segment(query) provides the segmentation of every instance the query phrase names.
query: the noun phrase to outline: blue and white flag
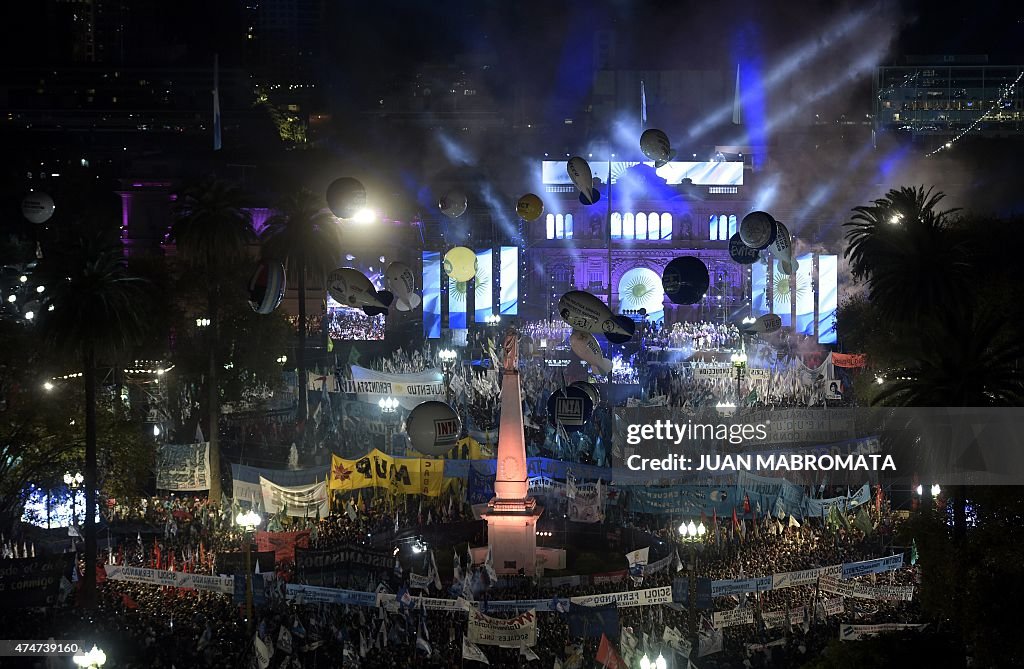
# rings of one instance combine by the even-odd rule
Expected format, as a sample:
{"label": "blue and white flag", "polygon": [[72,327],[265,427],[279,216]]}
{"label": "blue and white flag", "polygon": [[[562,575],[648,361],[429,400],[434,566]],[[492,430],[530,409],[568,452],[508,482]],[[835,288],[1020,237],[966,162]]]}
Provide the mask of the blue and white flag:
{"label": "blue and white flag", "polygon": [[649,556],[649,547],[639,549],[626,554],[628,565],[629,573],[635,585],[640,585],[643,580]]}

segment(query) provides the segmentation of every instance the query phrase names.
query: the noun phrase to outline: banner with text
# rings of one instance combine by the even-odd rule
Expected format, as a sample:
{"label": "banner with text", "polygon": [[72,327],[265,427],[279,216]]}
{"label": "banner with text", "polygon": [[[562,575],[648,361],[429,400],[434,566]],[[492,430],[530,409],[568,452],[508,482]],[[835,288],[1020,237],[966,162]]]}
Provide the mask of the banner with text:
{"label": "banner with text", "polygon": [[352,378],[339,380],[341,392],[356,394],[360,400],[375,404],[381,399],[389,397],[396,398],[404,408],[411,409],[423,402],[430,400],[444,401],[445,389],[442,372],[437,369],[428,369],[418,373],[400,374],[387,373],[352,365]]}
{"label": "banner with text", "polygon": [[191,444],[160,444],[157,452],[156,485],[157,490],[178,491],[192,491],[207,490],[211,487],[209,442]]}
{"label": "banner with text", "polygon": [[5,608],[39,607],[57,604],[62,576],[70,579],[74,553],[62,553],[48,556],[0,560],[0,598]]}
{"label": "banner with text", "polygon": [[256,531],[256,539],[258,550],[262,552],[274,552],[276,563],[295,562],[295,547],[309,548],[310,530],[289,532],[274,532]]}
{"label": "banner with text", "polygon": [[377,449],[357,460],[346,460],[333,454],[330,478],[330,490],[345,492],[366,488],[384,488],[394,493],[413,494],[435,497],[441,495],[445,469],[445,461],[439,459],[399,458],[386,455]]}
{"label": "banner with text", "polygon": [[263,502],[266,513],[273,514],[283,511],[287,516],[309,518],[326,518],[329,514],[329,507],[326,481],[321,481],[317,483],[303,486],[281,486],[261,477],[260,482]]}
{"label": "banner with text", "polygon": [[626,607],[645,606],[659,604],[667,604],[673,602],[672,585],[653,588],[615,593],[608,593],[571,597],[570,601],[573,606],[602,606],[615,603],[619,608]]}
{"label": "banner with text", "polygon": [[536,612],[532,610],[523,613],[514,618],[508,619],[494,618],[486,615],[479,611],[472,611],[469,616],[468,627],[468,636],[471,643],[516,648],[526,646],[533,647],[536,643]]}
{"label": "banner with text", "polygon": [[142,584],[200,590],[231,594],[234,590],[234,579],[230,577],[225,577],[174,571],[129,567],[118,565],[103,565],[108,579]]}

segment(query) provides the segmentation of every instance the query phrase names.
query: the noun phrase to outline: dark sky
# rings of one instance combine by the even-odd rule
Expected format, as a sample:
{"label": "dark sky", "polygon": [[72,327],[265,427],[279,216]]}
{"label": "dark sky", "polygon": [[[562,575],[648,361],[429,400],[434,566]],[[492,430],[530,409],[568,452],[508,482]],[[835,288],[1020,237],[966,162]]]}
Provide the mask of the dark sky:
{"label": "dark sky", "polygon": [[[328,1],[325,27],[333,53],[343,60],[355,59],[360,69],[373,77],[409,68],[422,59],[437,59],[468,52],[491,54],[494,59],[521,70],[544,65],[577,33],[597,29],[615,29],[630,61],[645,66],[711,59],[738,27],[748,23],[757,27],[768,50],[781,50],[845,13],[874,10],[884,12],[899,29],[898,51],[904,53],[988,53],[995,62],[1018,62],[1024,59],[1024,3],[993,0],[954,3],[925,0],[883,0],[879,2],[856,2],[852,0],[804,0],[784,2],[695,2],[687,0],[602,0],[555,2],[548,0],[458,0],[426,3],[420,0],[357,2]],[[229,50],[240,45],[242,1],[156,0],[129,0],[137,16],[152,17],[154,39],[187,46],[188,50],[167,49],[165,57],[204,63],[213,49]],[[0,17],[0,55],[6,64],[50,61],[54,39],[46,12],[55,0],[3,2]]]}

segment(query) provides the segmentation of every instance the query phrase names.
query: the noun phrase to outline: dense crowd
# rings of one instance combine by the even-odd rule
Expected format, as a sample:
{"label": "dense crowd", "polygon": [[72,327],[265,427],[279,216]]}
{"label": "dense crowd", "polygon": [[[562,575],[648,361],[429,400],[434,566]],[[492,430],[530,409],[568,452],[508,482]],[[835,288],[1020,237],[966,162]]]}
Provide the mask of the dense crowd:
{"label": "dense crowd", "polygon": [[344,308],[332,309],[326,314],[328,334],[332,340],[341,341],[379,340],[384,339],[386,321],[384,316],[368,316],[360,309]]}
{"label": "dense crowd", "polygon": [[738,328],[732,324],[715,323],[703,322],[677,322],[668,327],[655,325],[647,337],[647,342],[649,346],[697,351],[725,349],[738,349],[741,344],[741,337]]}
{"label": "dense crowd", "polygon": [[[890,554],[898,520],[884,508],[873,516],[875,528],[867,537],[858,529],[827,528],[811,520],[800,525],[769,519],[743,521],[743,535],[721,528],[715,539],[710,532],[699,546],[676,543],[675,520],[660,516],[622,517],[616,526],[633,525],[651,536],[652,555],[675,557],[638,583],[621,572],[610,574],[605,583],[553,586],[549,579],[514,577],[492,580],[485,565],[472,566],[474,588],[458,590],[493,617],[512,615],[488,610],[487,602],[519,599],[544,600],[668,585],[686,586],[692,558],[698,579],[746,578],[862,560]],[[70,606],[44,608],[2,617],[11,638],[73,638],[100,642],[110,658],[107,667],[240,667],[252,657],[253,642],[247,632],[243,608],[229,596],[101,579],[99,608],[89,614]],[[467,614],[401,607],[396,611],[345,605],[301,604],[286,599],[280,586],[257,611],[254,626],[261,639],[275,652],[272,667],[352,666],[365,668],[462,666],[461,652]],[[915,622],[918,618],[917,602],[847,600],[844,614],[828,617],[817,604],[830,597],[811,585],[713,599],[716,612],[749,606],[755,613],[755,623],[724,628],[722,651],[693,659],[698,667],[794,666],[815,656],[838,632],[839,623]],[[146,524],[153,539],[128,538],[100,558],[105,562],[191,571],[213,570],[215,552],[235,549],[243,538],[230,526],[231,509],[190,498],[154,499],[109,509],[112,526]],[[368,535],[386,534],[398,524],[403,530],[462,519],[438,503],[425,512],[419,499],[395,506],[382,498],[368,504],[345,500],[344,511],[319,520],[295,519],[287,529],[309,529],[314,548],[355,544]],[[557,659],[565,668],[591,666],[597,647],[597,634],[580,637],[569,632],[570,612],[538,612],[537,665],[519,657],[520,650],[481,646],[493,666],[552,666]],[[661,640],[665,627],[676,628],[688,639],[694,638],[685,604],[618,608],[619,627],[636,639],[650,639],[649,650],[670,655],[674,650]],[[763,613],[806,606],[816,612],[802,623],[768,630],[761,622]],[[857,580],[912,586],[916,571],[908,566],[896,571]],[[376,588],[393,593],[406,590],[410,565],[406,559],[405,576],[392,575]],[[458,583],[447,569],[441,576],[443,590],[423,593],[433,597],[452,597]],[[281,582],[300,582],[290,565],[283,564],[274,577]],[[702,631],[708,627],[712,612],[700,611],[697,620]],[[782,638],[784,645],[760,648]],[[208,563],[195,563],[201,550]],[[437,551],[453,551],[453,546],[438,546]],[[374,589],[372,582],[356,589]]]}

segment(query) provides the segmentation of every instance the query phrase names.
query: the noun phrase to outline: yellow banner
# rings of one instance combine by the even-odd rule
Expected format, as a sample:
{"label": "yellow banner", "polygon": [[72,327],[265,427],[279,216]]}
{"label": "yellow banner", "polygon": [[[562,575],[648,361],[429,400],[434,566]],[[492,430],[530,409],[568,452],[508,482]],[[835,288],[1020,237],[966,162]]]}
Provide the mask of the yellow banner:
{"label": "yellow banner", "polygon": [[357,460],[347,460],[332,454],[332,464],[330,476],[330,490],[344,492],[367,488],[383,488],[395,493],[414,494],[435,497],[441,495],[444,470],[444,459],[397,458],[387,455],[376,449],[367,455]]}
{"label": "yellow banner", "polygon": [[[478,460],[483,458],[480,443],[471,437],[465,437],[459,440],[453,448],[443,455],[443,459],[464,460]],[[420,453],[410,448],[407,452],[414,456]]]}

